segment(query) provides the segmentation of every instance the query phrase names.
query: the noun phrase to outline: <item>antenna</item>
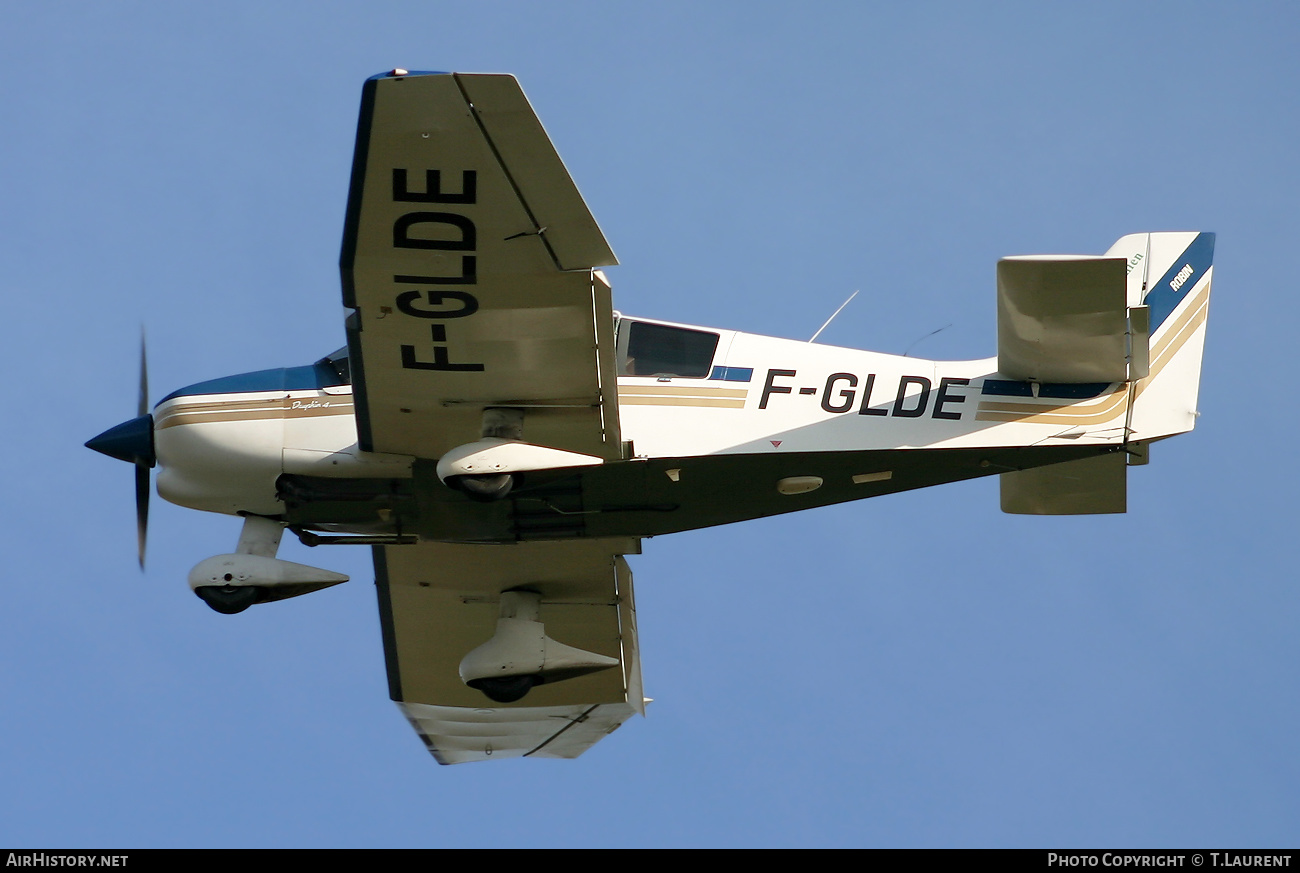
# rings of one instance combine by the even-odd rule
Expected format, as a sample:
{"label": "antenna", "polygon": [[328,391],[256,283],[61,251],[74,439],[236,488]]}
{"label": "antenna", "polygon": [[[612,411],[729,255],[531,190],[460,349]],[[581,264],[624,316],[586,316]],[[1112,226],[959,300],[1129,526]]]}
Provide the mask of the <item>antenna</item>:
{"label": "antenna", "polygon": [[904,357],[908,356],[909,352],[918,344],[925,339],[951,327],[953,323],[950,323],[931,332],[919,338],[909,345],[903,354]]}
{"label": "antenna", "polygon": [[809,343],[815,342],[817,338],[835,318],[852,300],[859,292],[860,289],[854,291],[835,311],[809,340]]}

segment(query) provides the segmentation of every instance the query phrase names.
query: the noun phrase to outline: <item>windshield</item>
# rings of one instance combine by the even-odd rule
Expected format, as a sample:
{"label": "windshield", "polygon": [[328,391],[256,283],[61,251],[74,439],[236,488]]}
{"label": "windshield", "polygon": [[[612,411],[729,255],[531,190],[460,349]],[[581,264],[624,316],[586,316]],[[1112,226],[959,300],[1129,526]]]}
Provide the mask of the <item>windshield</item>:
{"label": "windshield", "polygon": [[348,352],[348,348],[345,346],[320,359],[315,364],[328,367],[342,380],[342,384],[351,384],[350,364]]}

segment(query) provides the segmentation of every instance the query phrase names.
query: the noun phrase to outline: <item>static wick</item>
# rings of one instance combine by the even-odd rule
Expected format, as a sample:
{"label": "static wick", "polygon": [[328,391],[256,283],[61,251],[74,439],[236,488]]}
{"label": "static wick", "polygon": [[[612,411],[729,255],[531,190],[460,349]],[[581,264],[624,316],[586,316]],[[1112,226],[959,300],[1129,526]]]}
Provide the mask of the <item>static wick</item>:
{"label": "static wick", "polygon": [[835,318],[848,304],[859,292],[860,289],[854,291],[834,312],[811,338],[808,342],[813,343],[817,338]]}

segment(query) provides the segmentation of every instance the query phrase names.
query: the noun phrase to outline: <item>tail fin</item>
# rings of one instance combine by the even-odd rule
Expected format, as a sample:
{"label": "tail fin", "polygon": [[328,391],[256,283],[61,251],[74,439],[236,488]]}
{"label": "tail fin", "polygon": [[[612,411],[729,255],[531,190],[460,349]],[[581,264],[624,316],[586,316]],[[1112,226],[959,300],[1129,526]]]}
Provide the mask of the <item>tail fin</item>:
{"label": "tail fin", "polygon": [[1125,257],[1128,271],[1128,306],[1145,306],[1149,315],[1149,374],[1133,383],[1128,428],[1130,442],[1144,443],[1194,429],[1210,289],[1215,238],[1214,233],[1164,232],[1124,236],[1107,253],[1107,257]]}
{"label": "tail fin", "polygon": [[[1130,394],[1126,419],[1126,452],[1001,474],[1002,511],[1020,514],[1085,514],[1126,512],[1126,467],[1148,463],[1149,442],[1194,429],[1210,288],[1215,237],[1213,233],[1171,232],[1127,235],[1114,244],[1103,258],[1124,260],[1127,278],[1126,305],[1128,348],[1124,356]],[[1084,347],[1076,341],[1065,358],[1070,366],[1099,366],[1098,362],[1118,368],[1119,348],[1114,345],[1116,326],[1111,324],[1110,333],[1085,337],[1093,345]],[[1080,272],[1080,263],[1056,257],[1047,268],[1058,278],[1075,279],[1068,271]],[[1004,347],[1001,314],[1004,292],[1000,271],[1000,366]],[[1039,277],[1028,293],[1031,298],[1048,285]],[[1015,352],[1014,324],[1010,325],[1006,346]],[[1093,352],[1079,363],[1074,360],[1077,347]],[[1069,329],[1079,333],[1078,326],[1057,319],[1070,339]],[[1118,300],[1107,291],[1112,319]]]}

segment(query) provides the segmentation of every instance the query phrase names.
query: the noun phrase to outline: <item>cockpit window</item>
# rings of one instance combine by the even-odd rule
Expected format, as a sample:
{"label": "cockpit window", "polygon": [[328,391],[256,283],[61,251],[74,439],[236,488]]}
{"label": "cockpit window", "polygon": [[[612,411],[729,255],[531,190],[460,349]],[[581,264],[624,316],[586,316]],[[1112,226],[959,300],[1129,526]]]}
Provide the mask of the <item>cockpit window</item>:
{"label": "cockpit window", "polygon": [[720,336],[715,333],[623,319],[618,324],[619,375],[636,376],[663,376],[689,378],[705,378],[709,376]]}
{"label": "cockpit window", "polygon": [[328,367],[342,380],[342,384],[351,384],[350,363],[348,349],[346,346],[335,351],[315,363]]}

